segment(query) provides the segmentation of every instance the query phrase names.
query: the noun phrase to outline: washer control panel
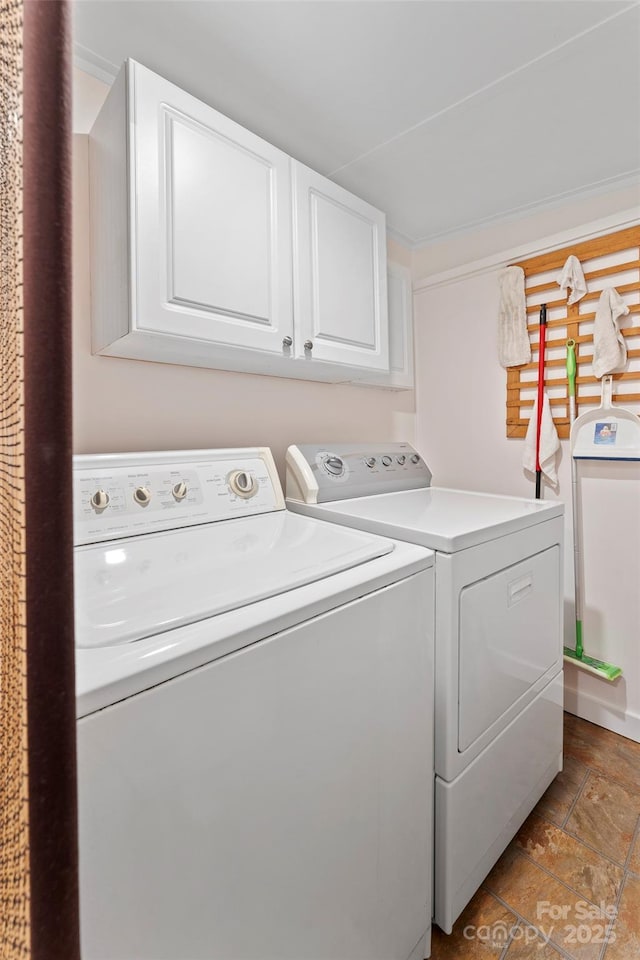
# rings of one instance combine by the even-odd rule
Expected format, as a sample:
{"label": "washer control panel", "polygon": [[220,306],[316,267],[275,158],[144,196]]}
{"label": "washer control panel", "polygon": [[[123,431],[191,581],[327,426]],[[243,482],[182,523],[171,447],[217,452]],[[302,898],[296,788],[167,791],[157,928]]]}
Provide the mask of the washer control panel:
{"label": "washer control panel", "polygon": [[343,444],[321,445],[306,444],[289,447],[286,458],[286,498],[310,504],[427,487],[431,484],[431,471],[416,450],[406,443],[390,443],[386,444]]}
{"label": "washer control panel", "polygon": [[270,451],[266,447],[234,450],[207,450],[111,455],[74,456],[74,540],[77,545],[90,543],[284,509],[282,490]]}

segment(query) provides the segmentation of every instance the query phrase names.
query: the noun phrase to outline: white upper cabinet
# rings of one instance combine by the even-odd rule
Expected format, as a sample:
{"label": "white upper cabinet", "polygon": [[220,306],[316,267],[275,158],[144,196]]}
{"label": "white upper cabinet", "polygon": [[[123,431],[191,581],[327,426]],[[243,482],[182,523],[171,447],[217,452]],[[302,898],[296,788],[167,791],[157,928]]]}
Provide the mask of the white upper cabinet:
{"label": "white upper cabinet", "polygon": [[93,345],[96,353],[311,379],[348,381],[388,367],[384,215],[334,184],[291,160],[286,154],[134,61],[129,61],[116,80],[91,133],[90,150]]}
{"label": "white upper cabinet", "polygon": [[386,270],[386,235],[384,214],[302,164],[292,160],[294,199],[294,292],[295,312],[305,351],[316,359],[379,370],[389,370]]}
{"label": "white upper cabinet", "polygon": [[[168,351],[173,337],[238,346],[283,354],[282,339],[292,334],[290,160],[285,154],[147,69],[130,60],[127,81],[121,92],[127,100],[129,140],[126,148],[131,177],[131,333],[161,334]],[[112,134],[110,118],[101,115],[93,131],[92,159]],[[96,232],[105,229],[105,223],[96,223]]]}

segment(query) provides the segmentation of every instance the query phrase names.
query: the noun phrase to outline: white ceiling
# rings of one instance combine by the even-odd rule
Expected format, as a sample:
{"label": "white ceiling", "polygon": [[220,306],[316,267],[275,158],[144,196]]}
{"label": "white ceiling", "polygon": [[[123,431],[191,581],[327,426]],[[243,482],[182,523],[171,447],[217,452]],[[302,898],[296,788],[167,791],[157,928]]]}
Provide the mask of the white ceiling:
{"label": "white ceiling", "polygon": [[640,183],[640,3],[608,0],[225,0],[75,0],[74,11],[76,64],[104,79],[114,75],[124,58],[135,58],[306,163],[386,211],[389,227],[412,245],[558,203],[562,199]]}

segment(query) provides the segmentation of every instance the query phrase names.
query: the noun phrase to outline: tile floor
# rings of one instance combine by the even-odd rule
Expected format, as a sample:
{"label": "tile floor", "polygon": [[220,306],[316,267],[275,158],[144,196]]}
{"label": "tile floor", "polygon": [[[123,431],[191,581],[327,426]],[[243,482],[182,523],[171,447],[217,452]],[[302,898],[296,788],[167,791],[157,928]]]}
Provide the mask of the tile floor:
{"label": "tile floor", "polygon": [[586,721],[565,714],[565,769],[554,781],[458,921],[450,938],[434,928],[431,960],[560,960],[640,960],[640,745]]}

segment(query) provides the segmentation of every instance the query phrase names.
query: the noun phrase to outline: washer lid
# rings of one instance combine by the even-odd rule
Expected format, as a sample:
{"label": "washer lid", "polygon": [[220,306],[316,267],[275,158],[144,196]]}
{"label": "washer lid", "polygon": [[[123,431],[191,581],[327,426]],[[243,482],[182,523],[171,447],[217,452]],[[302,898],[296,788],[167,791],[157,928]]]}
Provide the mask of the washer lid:
{"label": "washer lid", "polygon": [[411,542],[446,553],[451,553],[489,541],[563,514],[563,503],[525,499],[432,487],[422,489],[371,496],[316,505],[303,505],[287,500],[290,509],[339,522],[371,532]]}
{"label": "washer lid", "polygon": [[328,577],[391,552],[395,546],[390,541],[284,512],[279,512],[75,548],[76,642],[78,647],[101,647],[133,641],[205,619]]}

